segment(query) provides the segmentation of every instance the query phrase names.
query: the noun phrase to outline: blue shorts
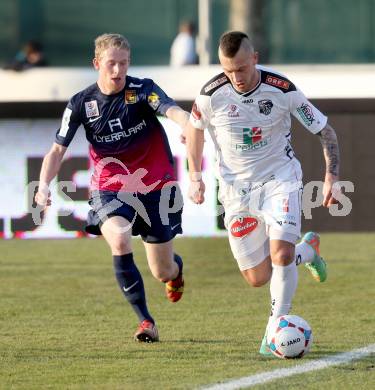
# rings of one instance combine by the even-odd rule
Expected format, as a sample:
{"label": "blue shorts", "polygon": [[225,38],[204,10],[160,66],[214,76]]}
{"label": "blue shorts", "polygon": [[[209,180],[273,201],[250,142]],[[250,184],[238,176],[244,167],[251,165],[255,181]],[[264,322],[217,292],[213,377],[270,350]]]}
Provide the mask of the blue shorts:
{"label": "blue shorts", "polygon": [[103,223],[109,218],[113,216],[122,216],[132,224],[132,236],[140,235],[145,242],[154,243],[161,243],[169,241],[182,232],[181,220],[183,207],[183,200],[180,188],[176,185],[144,194],[126,193],[107,191],[96,191],[92,193],[89,203],[92,208],[89,212],[88,216],[87,225],[85,229],[88,234],[101,235],[100,229]]}

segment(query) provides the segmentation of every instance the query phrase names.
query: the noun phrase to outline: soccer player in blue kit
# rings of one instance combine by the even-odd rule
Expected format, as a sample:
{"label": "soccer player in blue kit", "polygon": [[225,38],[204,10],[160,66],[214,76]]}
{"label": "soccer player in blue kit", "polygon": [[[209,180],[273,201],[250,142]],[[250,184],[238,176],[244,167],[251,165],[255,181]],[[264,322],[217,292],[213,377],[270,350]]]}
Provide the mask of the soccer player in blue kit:
{"label": "soccer player in blue kit", "polygon": [[95,56],[93,64],[98,73],[98,81],[72,97],[64,112],[60,128],[57,132],[54,144],[43,160],[38,191],[35,198],[37,204],[44,207],[51,204],[48,187],[58,172],[64,155],[79,126],[83,125],[89,145],[90,158],[94,169],[91,181],[90,211],[86,230],[90,233],[104,236],[112,252],[115,275],[122,292],[140,320],[135,336],[135,341],[154,342],[159,340],[158,331],[153,318],[148,310],[142,277],[133,259],[131,240],[132,235],[140,235],[143,240],[150,269],[155,278],[165,283],[167,298],[176,303],[182,296],[184,286],[182,258],[173,252],[172,239],[181,232],[182,197],[175,178],[173,160],[165,132],[156,115],[163,115],[175,122],[184,130],[190,115],[182,109],[157,85],[150,79],[139,79],[127,75],[130,59],[130,46],[126,38],[118,34],[103,34],[95,39]]}

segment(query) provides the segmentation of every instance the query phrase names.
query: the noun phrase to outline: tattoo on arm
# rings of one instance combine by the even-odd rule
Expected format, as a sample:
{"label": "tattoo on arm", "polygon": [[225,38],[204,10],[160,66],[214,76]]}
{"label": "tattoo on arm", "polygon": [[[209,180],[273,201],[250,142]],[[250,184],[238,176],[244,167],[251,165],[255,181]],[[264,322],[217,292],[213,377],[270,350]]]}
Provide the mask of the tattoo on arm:
{"label": "tattoo on arm", "polygon": [[323,151],[327,166],[326,171],[338,177],[339,171],[339,166],[340,160],[338,143],[336,133],[334,129],[328,124],[327,124],[323,130],[318,134],[323,148]]}

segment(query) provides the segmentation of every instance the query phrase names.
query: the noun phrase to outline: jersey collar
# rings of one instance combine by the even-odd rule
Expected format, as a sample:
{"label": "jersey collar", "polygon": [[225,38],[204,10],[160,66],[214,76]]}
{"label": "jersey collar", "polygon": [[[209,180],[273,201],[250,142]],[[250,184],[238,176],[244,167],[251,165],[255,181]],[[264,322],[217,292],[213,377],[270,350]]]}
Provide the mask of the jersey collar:
{"label": "jersey collar", "polygon": [[247,92],[242,93],[237,91],[233,86],[231,83],[231,85],[233,89],[236,93],[242,97],[247,97],[254,93],[259,87],[261,83],[262,78],[261,73],[262,71],[259,69],[257,69],[259,73],[259,78],[258,82],[254,88]]}

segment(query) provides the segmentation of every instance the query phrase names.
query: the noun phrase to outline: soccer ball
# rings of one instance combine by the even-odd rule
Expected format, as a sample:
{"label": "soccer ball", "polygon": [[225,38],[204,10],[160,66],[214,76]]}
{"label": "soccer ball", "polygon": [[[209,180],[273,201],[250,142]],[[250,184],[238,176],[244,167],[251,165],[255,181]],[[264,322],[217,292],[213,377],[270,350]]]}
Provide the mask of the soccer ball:
{"label": "soccer ball", "polygon": [[313,339],[311,327],[309,325],[303,318],[295,315],[284,315],[277,318],[273,325],[269,328],[267,339],[270,349],[275,356],[282,359],[301,358],[306,354],[307,354],[312,344]]}

